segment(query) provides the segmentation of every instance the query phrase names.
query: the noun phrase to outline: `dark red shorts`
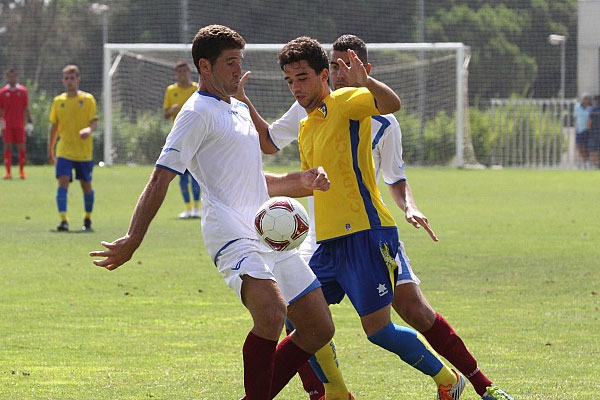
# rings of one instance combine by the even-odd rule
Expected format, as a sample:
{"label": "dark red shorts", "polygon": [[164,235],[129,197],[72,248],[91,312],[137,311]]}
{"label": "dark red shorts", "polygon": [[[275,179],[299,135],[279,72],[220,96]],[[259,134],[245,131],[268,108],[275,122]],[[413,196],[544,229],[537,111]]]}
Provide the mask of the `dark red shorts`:
{"label": "dark red shorts", "polygon": [[3,142],[4,143],[18,144],[25,143],[26,137],[24,128],[15,128],[7,127],[2,130],[2,134]]}

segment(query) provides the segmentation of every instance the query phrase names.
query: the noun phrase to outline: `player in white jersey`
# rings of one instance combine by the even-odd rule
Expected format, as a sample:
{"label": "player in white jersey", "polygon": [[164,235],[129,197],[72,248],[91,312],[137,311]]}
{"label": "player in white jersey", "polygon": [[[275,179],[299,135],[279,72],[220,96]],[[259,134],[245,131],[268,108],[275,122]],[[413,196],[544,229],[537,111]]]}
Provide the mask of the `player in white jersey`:
{"label": "player in white jersey", "polygon": [[[238,295],[251,314],[254,325],[243,346],[245,392],[247,400],[267,400],[273,398],[313,353],[327,343],[333,335],[333,323],[318,280],[297,251],[274,252],[259,243],[253,227],[255,212],[268,197],[268,190],[263,172],[258,136],[246,105],[230,97],[237,91],[242,74],[241,65],[245,40],[236,32],[221,25],[210,25],[199,30],[193,42],[192,53],[195,64],[202,78],[200,89],[183,106],[175,120],[149,181],[136,206],[127,234],[111,243],[101,242],[107,250],[90,252],[91,256],[104,258],[93,263],[111,271],[129,260],[143,239],[150,223],[162,203],[172,178],[188,170],[202,187],[202,232],[207,250],[227,283]],[[287,181],[292,185],[302,183],[301,189],[311,194],[313,189],[328,190],[329,182],[322,168],[295,174],[295,181]],[[286,313],[297,329],[278,344]]]}
{"label": "player in white jersey", "polygon": [[[413,272],[401,241],[396,259],[399,268],[394,295],[393,307],[402,318],[424,336],[436,351],[447,359],[470,380],[478,394],[485,400],[513,400],[510,396],[493,384],[478,368],[477,362],[448,322],[430,306],[419,287],[420,280]],[[406,220],[416,228],[423,227],[434,241],[439,241],[426,216],[418,210],[406,178],[402,156],[402,138],[399,123],[393,115],[372,116],[372,148],[377,180],[381,174],[397,205],[405,212]],[[236,96],[249,104],[251,114],[259,132],[263,153],[274,153],[297,139],[300,120],[307,116],[305,109],[296,101],[282,117],[269,125],[256,111],[243,92],[244,83],[250,77],[247,72]],[[330,67],[331,84],[336,89],[356,85],[345,81],[345,75],[338,73],[340,67],[337,60],[341,59],[349,66],[347,49],[354,50],[369,73],[371,69],[364,40],[352,35],[342,35],[333,45]],[[310,230],[307,238],[300,248],[301,254],[308,262],[318,247],[315,235],[313,201],[311,196],[308,200],[310,220]],[[319,379],[334,381],[342,395],[329,396],[329,386],[326,400],[345,399],[352,395],[344,393],[345,386],[339,370],[332,369],[336,376],[332,379],[322,373],[328,369],[318,366],[315,370],[319,371]],[[319,351],[317,359],[323,364],[326,355]]]}

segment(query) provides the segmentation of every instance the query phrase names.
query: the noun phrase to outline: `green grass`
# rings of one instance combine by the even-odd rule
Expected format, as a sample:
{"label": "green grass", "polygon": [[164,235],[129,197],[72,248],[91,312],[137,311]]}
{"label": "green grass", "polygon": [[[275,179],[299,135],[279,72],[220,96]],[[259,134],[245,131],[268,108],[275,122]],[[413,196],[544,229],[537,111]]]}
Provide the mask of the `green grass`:
{"label": "green grass", "polygon": [[[224,282],[204,250],[198,221],[181,221],[175,217],[182,207],[178,186],[174,183],[144,242],[130,263],[111,273],[93,265],[87,253],[100,248],[99,241],[116,239],[126,231],[133,206],[146,183],[151,167],[120,167],[95,169],[96,205],[94,215],[94,234],[62,234],[50,232],[58,223],[54,200],[56,184],[51,167],[29,167],[27,180],[0,181],[0,399],[236,399],[243,395],[241,345],[251,325],[250,317]],[[600,220],[599,216],[600,178],[596,171],[494,170],[409,169],[409,178],[419,206],[429,218],[441,241],[434,244],[423,230],[414,230],[393,207],[406,248],[429,302],[450,321],[477,358],[483,372],[518,399],[597,399],[600,395],[600,269]],[[349,386],[360,400],[407,399],[434,399],[433,381],[367,342],[350,303],[346,301],[333,307],[338,353]],[[77,183],[69,190],[69,215],[72,228],[82,223],[83,201]],[[306,399],[296,378],[277,398],[282,399]],[[468,386],[462,400],[477,400],[475,392]],[[382,190],[387,202],[391,203],[387,189]]]}

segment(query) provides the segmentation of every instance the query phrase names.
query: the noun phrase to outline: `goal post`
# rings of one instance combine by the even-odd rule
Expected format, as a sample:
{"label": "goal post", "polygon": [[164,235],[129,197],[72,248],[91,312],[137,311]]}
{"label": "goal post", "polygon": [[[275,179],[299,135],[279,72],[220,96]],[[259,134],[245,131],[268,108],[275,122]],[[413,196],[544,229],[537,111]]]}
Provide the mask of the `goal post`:
{"label": "goal post", "polygon": [[[475,162],[466,119],[466,108],[468,104],[467,78],[470,49],[462,43],[368,43],[369,62],[373,65],[371,75],[387,84],[400,95],[404,105],[398,117],[403,134],[405,161],[410,164],[463,166]],[[170,126],[170,121],[162,121],[162,102],[165,88],[174,81],[173,69],[178,58],[187,60],[192,69],[191,44],[156,44],[152,43],[132,44],[108,43],[104,45],[103,84],[104,142],[104,164],[151,162],[155,149],[146,147],[164,140]],[[253,71],[245,90],[263,116],[270,122],[283,114],[293,101],[277,62],[277,53],[285,44],[246,44],[243,69]],[[326,51],[331,50],[332,44],[323,44]],[[138,155],[137,151],[145,151],[150,154]],[[142,138],[136,137],[136,131],[141,132]],[[197,76],[194,68],[191,76]],[[151,128],[159,131],[151,134]],[[419,143],[424,143],[424,148],[420,148]]]}

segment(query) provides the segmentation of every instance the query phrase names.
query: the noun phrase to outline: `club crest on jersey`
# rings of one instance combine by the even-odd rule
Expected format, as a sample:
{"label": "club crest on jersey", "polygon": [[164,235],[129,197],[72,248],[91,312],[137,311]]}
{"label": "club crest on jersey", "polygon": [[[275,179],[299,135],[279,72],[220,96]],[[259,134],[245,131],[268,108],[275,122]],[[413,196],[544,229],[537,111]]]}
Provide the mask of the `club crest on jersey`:
{"label": "club crest on jersey", "polygon": [[347,223],[346,223],[345,227],[346,231],[350,231],[352,229],[351,224]]}
{"label": "club crest on jersey", "polygon": [[83,107],[83,100],[80,100],[79,102],[79,106],[82,107]]}
{"label": "club crest on jersey", "polygon": [[327,116],[327,109],[326,104],[322,104],[319,108],[318,106],[318,109],[323,115],[325,119]]}

